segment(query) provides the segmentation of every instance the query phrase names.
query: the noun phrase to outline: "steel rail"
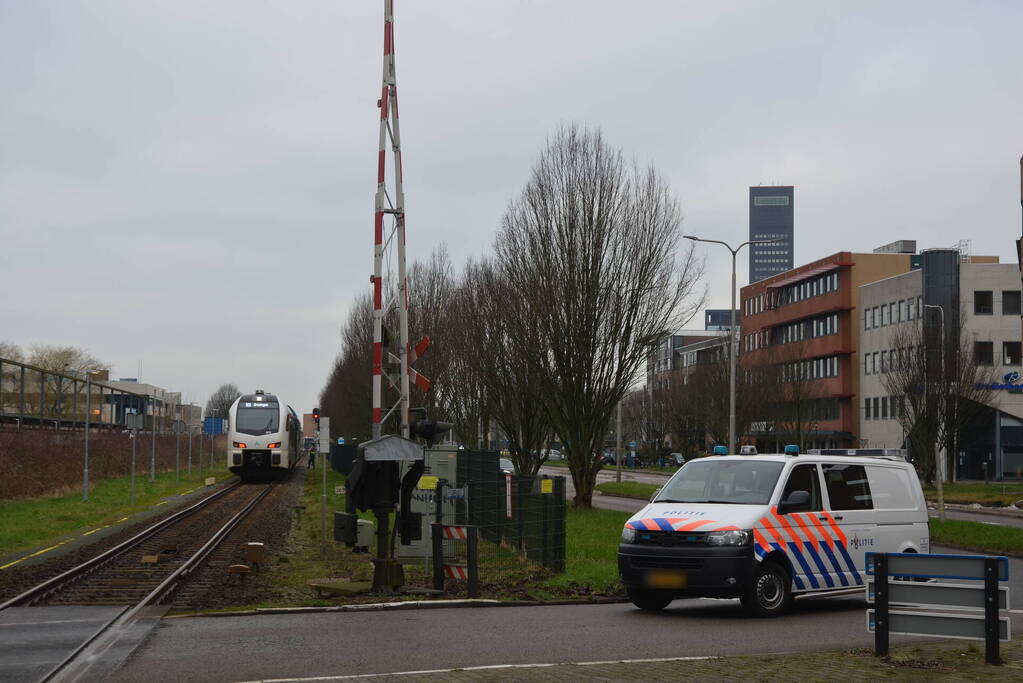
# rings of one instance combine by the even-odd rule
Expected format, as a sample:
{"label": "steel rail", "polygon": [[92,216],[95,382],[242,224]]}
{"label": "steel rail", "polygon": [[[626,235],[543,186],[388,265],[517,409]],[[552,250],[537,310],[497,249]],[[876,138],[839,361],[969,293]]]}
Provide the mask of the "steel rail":
{"label": "steel rail", "polygon": [[[143,609],[159,604],[173,592],[180,580],[202,565],[205,559],[270,492],[277,485],[275,483],[266,487],[219,529],[204,545],[137,604],[122,611],[115,615],[50,670],[40,681],[44,683],[69,673],[69,680],[78,680],[96,658],[116,643],[118,634],[125,632]],[[106,633],[114,634],[105,642],[99,642]],[[77,673],[71,670],[77,663],[82,668]]]}
{"label": "steel rail", "polygon": [[0,612],[10,607],[31,605],[68,584],[81,579],[95,571],[122,554],[132,549],[166,528],[191,515],[240,486],[240,481],[235,483],[168,517],[118,545],[16,596],[0,604]]}

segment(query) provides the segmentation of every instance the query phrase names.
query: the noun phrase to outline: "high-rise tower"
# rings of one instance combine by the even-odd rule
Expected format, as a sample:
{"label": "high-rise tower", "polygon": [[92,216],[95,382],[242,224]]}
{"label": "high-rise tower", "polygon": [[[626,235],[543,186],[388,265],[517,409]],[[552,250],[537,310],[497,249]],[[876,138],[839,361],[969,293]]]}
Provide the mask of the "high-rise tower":
{"label": "high-rise tower", "polygon": [[768,244],[751,244],[749,251],[749,280],[751,284],[793,268],[794,198],[794,186],[754,186],[749,188],[749,240],[776,239],[776,242]]}

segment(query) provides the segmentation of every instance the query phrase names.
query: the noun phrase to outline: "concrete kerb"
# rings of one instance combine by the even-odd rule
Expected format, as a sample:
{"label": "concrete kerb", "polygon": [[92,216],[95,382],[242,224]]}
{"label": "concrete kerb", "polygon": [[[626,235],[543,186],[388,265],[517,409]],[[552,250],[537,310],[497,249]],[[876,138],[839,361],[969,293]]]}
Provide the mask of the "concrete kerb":
{"label": "concrete kerb", "polygon": [[582,600],[552,600],[548,601],[480,599],[424,600],[365,603],[348,605],[268,608],[222,612],[204,612],[165,616],[164,619],[174,619],[204,617],[229,617],[286,614],[383,611],[425,609],[479,608],[492,607],[532,607],[598,604],[617,604],[629,602],[628,598],[607,597]]}

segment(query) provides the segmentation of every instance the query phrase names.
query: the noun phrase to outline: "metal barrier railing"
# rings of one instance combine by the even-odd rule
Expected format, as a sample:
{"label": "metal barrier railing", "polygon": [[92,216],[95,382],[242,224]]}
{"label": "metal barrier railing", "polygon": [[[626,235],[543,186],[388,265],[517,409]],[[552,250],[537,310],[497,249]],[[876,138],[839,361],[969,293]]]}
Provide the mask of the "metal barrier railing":
{"label": "metal barrier railing", "polygon": [[[116,427],[125,425],[125,414],[135,413],[145,415],[147,431],[152,429],[155,420],[157,430],[166,431],[174,419],[166,404],[158,398],[110,386],[103,381],[91,380],[85,376],[62,372],[56,372],[17,361],[0,358],[0,426],[7,425],[71,429],[84,428],[86,421],[94,428]],[[153,414],[160,409],[169,414]],[[86,415],[87,405],[92,415]]]}

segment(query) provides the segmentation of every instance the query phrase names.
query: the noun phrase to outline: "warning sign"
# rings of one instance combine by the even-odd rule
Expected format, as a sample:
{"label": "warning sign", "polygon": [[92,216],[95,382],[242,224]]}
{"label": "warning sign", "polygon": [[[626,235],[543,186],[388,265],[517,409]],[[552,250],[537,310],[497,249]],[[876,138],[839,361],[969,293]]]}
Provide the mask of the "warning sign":
{"label": "warning sign", "polygon": [[439,479],[437,476],[431,476],[427,475],[421,477],[418,483],[418,488],[421,489],[431,490],[435,490]]}
{"label": "warning sign", "polygon": [[540,481],[540,492],[543,494],[553,493],[553,480],[549,479],[544,479]]}

